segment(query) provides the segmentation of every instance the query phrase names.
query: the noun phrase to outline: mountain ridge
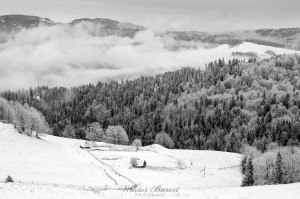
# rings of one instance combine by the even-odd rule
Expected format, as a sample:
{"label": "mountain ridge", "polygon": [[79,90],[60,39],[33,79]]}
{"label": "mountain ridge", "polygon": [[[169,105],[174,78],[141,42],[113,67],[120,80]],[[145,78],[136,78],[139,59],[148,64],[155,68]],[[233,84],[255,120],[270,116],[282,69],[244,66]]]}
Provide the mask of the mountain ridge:
{"label": "mountain ridge", "polygon": [[96,36],[100,36],[115,35],[123,37],[132,37],[138,32],[145,29],[145,27],[137,25],[130,23],[121,22],[110,19],[102,18],[94,18],[96,19],[84,18],[76,19],[68,23],[60,23],[53,21],[48,18],[42,18],[37,16],[23,15],[4,15],[0,17],[0,32],[8,33],[8,34],[19,31],[23,29],[28,29],[37,28],[42,25],[43,26],[63,25],[66,26],[75,26],[81,23],[92,23],[94,31],[92,34]]}
{"label": "mountain ridge", "polygon": [[[214,32],[192,31],[159,31],[155,35],[162,37],[166,36],[181,41],[190,41],[217,44],[217,45],[226,44],[233,46],[238,45],[244,42],[251,42],[257,44],[291,49],[296,50],[300,50],[300,28],[282,28],[278,29],[264,29],[246,30],[234,31]],[[59,23],[47,18],[42,18],[37,16],[21,15],[4,15],[0,17],[0,32],[8,33],[17,32],[23,29],[27,29],[36,28],[42,25],[45,26],[62,25],[75,26],[81,23],[89,23],[93,26],[91,34],[94,36],[107,36],[114,35],[122,37],[134,37],[139,32],[147,29],[147,27],[126,22],[122,22],[111,19],[103,18],[79,18],[67,23]]]}

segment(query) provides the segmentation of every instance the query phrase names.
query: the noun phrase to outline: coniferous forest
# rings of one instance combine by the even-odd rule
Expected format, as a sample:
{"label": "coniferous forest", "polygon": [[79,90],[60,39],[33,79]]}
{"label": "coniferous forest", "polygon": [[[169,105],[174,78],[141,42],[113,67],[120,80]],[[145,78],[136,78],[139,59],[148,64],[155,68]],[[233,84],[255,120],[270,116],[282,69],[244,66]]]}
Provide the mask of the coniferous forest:
{"label": "coniferous forest", "polygon": [[280,146],[298,145],[300,140],[300,119],[299,115],[300,103],[300,56],[294,55],[288,56],[282,55],[258,61],[254,58],[243,60],[234,59],[227,62],[220,59],[208,64],[204,70],[188,67],[150,77],[142,77],[132,80],[100,82],[96,85],[84,85],[72,88],[57,87],[51,88],[44,86],[14,92],[10,91],[2,92],[1,96],[9,101],[14,101],[34,107],[42,113],[51,128],[51,134],[58,136],[71,137],[71,135],[79,139],[86,139],[87,127],[97,124],[99,128],[106,129],[110,126],[122,126],[127,133],[130,143],[139,138],[144,145],[153,144],[158,135],[165,135],[174,143],[166,146],[183,149],[207,149],[234,152],[239,152],[242,146],[246,144],[254,147],[263,152],[267,150],[267,146],[271,143],[276,143]]}

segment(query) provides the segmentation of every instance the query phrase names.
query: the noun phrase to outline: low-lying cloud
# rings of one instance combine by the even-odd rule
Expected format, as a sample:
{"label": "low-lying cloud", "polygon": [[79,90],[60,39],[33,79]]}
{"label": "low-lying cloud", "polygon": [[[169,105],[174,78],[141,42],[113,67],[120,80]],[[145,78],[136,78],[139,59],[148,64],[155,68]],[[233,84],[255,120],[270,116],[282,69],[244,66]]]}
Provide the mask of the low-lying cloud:
{"label": "low-lying cloud", "polygon": [[114,36],[100,37],[92,36],[89,32],[89,28],[86,24],[73,27],[62,25],[58,25],[50,27],[41,27],[29,30],[23,30],[17,34],[5,35],[0,35],[0,90],[12,89],[12,90],[37,86],[39,85],[58,86],[65,86],[69,87],[84,84],[94,83],[110,79],[114,79],[118,80],[132,78],[141,75],[151,75],[155,74],[183,66],[204,67],[207,62],[217,58],[224,56],[222,51],[218,52],[205,49],[203,43],[191,42],[180,42],[170,38],[157,36],[153,31],[147,30],[137,33],[134,38],[127,38]]}

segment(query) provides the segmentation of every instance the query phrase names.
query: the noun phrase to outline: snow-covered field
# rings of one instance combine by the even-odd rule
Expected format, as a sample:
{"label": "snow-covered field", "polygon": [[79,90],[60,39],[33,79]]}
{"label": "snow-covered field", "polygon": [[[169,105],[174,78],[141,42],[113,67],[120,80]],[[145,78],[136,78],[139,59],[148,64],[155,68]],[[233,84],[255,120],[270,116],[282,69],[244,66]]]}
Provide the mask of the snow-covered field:
{"label": "snow-covered field", "polygon": [[[0,198],[70,198],[74,199],[91,198],[272,198],[275,193],[278,198],[286,197],[292,198],[300,195],[300,184],[243,188],[240,187],[242,177],[239,164],[242,158],[239,154],[209,151],[170,150],[158,145],[143,147],[136,152],[132,151],[105,151],[82,149],[78,147],[85,142],[81,140],[68,139],[45,135],[39,139],[18,133],[12,125],[0,123]],[[129,163],[131,156],[146,160],[147,168],[131,168]],[[151,191],[151,188],[159,186],[163,188],[178,190],[171,192]],[[129,187],[135,184],[139,184],[134,192],[124,191],[125,186]],[[15,183],[3,183],[8,174],[13,177]],[[120,149],[123,147],[116,145],[112,145],[112,149]]]}
{"label": "snow-covered field", "polygon": [[242,44],[235,46],[231,46],[226,44],[220,45],[214,48],[202,48],[197,50],[198,56],[203,62],[201,65],[203,66],[211,61],[221,58],[221,59],[224,58],[225,62],[234,58],[243,59],[248,59],[245,57],[237,57],[232,55],[233,52],[243,52],[241,53],[253,52],[257,53],[258,59],[270,58],[271,56],[267,53],[265,52],[270,51],[271,51],[278,55],[281,54],[300,54],[300,51],[293,50],[282,48],[268,46],[264,45],[260,45],[249,42],[243,42]]}
{"label": "snow-covered field", "polygon": [[226,57],[230,55],[228,53],[237,52],[244,52],[242,53],[251,52],[256,52],[259,58],[268,58],[271,56],[265,52],[267,51],[271,51],[278,55],[281,54],[299,54],[300,52],[300,51],[293,50],[282,48],[275,47],[263,45],[260,45],[249,42],[243,42],[243,43],[237,46],[231,48],[227,45],[222,45],[217,48],[221,48],[225,51],[223,52],[227,52],[227,55]]}
{"label": "snow-covered field", "polygon": [[[111,166],[118,172],[126,176],[135,183],[140,183],[145,186],[150,186],[162,184],[168,187],[178,187],[189,190],[194,189],[200,189],[222,187],[235,187],[240,186],[242,178],[240,171],[241,156],[239,154],[211,151],[174,150],[169,150],[159,145],[153,145],[150,147],[144,147],[136,152],[128,151],[121,152],[109,151],[90,151],[96,158]],[[131,168],[129,163],[131,157],[133,157],[147,161],[147,166],[145,169],[137,168]]]}
{"label": "snow-covered field", "polygon": [[98,162],[88,156],[87,156],[78,149],[72,146],[83,141],[78,140],[64,139],[52,136],[44,136],[40,139],[17,133],[12,125],[4,124],[0,124],[0,181],[3,181],[8,175],[12,176],[14,180],[26,183],[49,183],[53,184],[97,186],[109,186],[114,184],[107,176],[103,170],[95,165]]}

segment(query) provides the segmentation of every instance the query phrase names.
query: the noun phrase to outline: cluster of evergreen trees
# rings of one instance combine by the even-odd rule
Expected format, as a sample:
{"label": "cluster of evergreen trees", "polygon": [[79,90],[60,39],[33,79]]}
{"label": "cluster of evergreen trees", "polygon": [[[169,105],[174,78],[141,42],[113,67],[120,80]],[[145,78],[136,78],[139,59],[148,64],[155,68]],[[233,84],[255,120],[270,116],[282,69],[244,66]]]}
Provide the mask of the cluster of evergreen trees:
{"label": "cluster of evergreen trees", "polygon": [[300,138],[300,120],[299,116],[300,102],[300,57],[295,55],[291,56],[277,56],[270,59],[259,61],[252,59],[240,61],[235,59],[225,63],[224,59],[209,63],[204,70],[189,67],[174,71],[149,77],[141,77],[134,80],[129,80],[118,82],[114,81],[76,87],[71,89],[63,88],[38,87],[24,91],[12,92],[8,91],[1,94],[5,99],[28,104],[40,110],[53,130],[53,134],[59,136],[67,136],[68,129],[73,128],[75,133],[74,137],[86,140],[86,127],[96,122],[105,130],[110,126],[120,125],[127,133],[130,142],[139,138],[144,144],[153,144],[157,135],[168,135],[170,147],[189,149],[207,149],[234,152],[238,152],[243,144],[254,146],[264,152],[269,143],[276,142],[281,146],[292,145],[298,145]]}
{"label": "cluster of evergreen trees", "polygon": [[[266,176],[267,184],[278,184],[289,183],[283,181],[283,172],[282,157],[280,152],[278,151],[274,168],[275,169],[270,172],[269,173],[270,169],[266,170],[259,168],[255,168],[262,170],[259,172],[264,172],[263,175]],[[244,175],[243,181],[242,182],[242,186],[252,186],[255,184],[260,184],[260,182],[255,182],[254,173],[253,159],[252,154],[248,157],[244,156],[244,158],[242,161],[242,172]],[[285,172],[292,172],[291,169],[286,169]],[[299,179],[298,179],[293,182],[298,182]],[[299,165],[292,165],[295,166],[299,167]],[[272,179],[271,181],[268,179]]]}

